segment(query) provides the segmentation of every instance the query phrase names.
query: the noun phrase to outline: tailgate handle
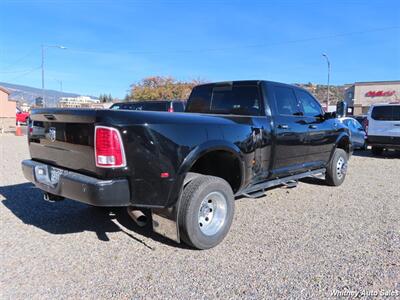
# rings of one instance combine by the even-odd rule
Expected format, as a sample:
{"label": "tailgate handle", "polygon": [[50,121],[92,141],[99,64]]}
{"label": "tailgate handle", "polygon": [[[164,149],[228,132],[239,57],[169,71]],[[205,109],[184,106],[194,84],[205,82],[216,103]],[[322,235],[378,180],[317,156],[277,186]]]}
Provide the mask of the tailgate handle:
{"label": "tailgate handle", "polygon": [[44,117],[45,117],[49,120],[55,120],[56,119],[54,115],[49,114],[45,114]]}

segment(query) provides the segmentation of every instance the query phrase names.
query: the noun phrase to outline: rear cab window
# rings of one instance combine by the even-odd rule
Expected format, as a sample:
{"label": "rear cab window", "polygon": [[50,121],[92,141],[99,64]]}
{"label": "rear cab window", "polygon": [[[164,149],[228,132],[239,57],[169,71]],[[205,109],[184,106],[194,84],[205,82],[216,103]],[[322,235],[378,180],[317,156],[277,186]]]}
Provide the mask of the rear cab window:
{"label": "rear cab window", "polygon": [[169,105],[170,107],[170,102],[168,101],[159,102],[147,101],[149,102],[144,102],[141,107],[141,110],[154,111],[168,111]]}
{"label": "rear cab window", "polygon": [[184,112],[185,110],[183,102],[173,102],[173,108],[174,112]]}
{"label": "rear cab window", "polygon": [[255,84],[217,84],[215,85],[204,85],[198,86],[193,89],[188,101],[186,108],[186,112],[200,113],[221,114],[244,115],[250,115],[257,116],[261,115],[261,110],[262,104],[259,86]]}
{"label": "rear cab window", "polygon": [[371,118],[378,121],[400,121],[400,105],[386,105],[382,106],[377,106],[373,107],[371,115]]}

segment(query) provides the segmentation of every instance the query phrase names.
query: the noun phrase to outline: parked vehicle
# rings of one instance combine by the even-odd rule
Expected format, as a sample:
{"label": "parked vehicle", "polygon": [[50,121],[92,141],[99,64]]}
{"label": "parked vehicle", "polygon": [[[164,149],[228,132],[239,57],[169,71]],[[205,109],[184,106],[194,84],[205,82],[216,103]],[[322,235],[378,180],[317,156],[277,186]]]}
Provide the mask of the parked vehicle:
{"label": "parked vehicle", "polygon": [[350,116],[350,117],[355,119],[355,121],[356,119],[365,131],[366,129],[367,119],[367,115],[358,115],[354,116]]}
{"label": "parked vehicle", "polygon": [[29,116],[30,116],[29,112],[24,112],[22,111],[18,108],[16,108],[16,123],[19,123],[17,122],[28,124]]}
{"label": "parked vehicle", "polygon": [[151,210],[153,230],[171,239],[184,242],[198,249],[206,249],[218,245],[227,234],[233,220],[235,196],[258,197],[263,196],[267,188],[283,184],[292,185],[301,178],[309,176],[325,176],[326,183],[333,186],[339,186],[345,180],[348,159],[353,151],[348,129],[330,113],[325,113],[317,100],[307,91],[298,87],[274,82],[251,80],[199,85],[193,89],[188,101],[185,113],[175,114],[148,111],[76,109],[49,109],[35,110],[31,116],[32,120],[43,122],[44,135],[36,140],[28,136],[31,159],[21,162],[24,176],[45,192],[45,200],[58,201],[65,197],[96,206],[126,206],[135,221],[143,217],[137,209],[146,208]]}
{"label": "parked vehicle", "polygon": [[45,134],[45,127],[43,123],[44,122],[30,120],[29,125],[29,135],[31,139],[35,139],[43,137]]}
{"label": "parked vehicle", "polygon": [[350,139],[353,146],[353,149],[365,149],[366,147],[366,140],[367,136],[365,131],[359,122],[355,119],[351,117],[344,117],[346,118],[341,118],[339,119],[344,125],[348,127],[350,135]]}
{"label": "parked vehicle", "polygon": [[375,104],[370,107],[367,116],[367,144],[372,147],[372,152],[377,155],[381,154],[384,149],[400,149],[400,104]]}
{"label": "parked vehicle", "polygon": [[155,111],[179,112],[184,112],[185,108],[185,102],[178,100],[150,100],[148,101],[127,102],[117,103],[113,104],[109,109],[121,109],[134,110]]}

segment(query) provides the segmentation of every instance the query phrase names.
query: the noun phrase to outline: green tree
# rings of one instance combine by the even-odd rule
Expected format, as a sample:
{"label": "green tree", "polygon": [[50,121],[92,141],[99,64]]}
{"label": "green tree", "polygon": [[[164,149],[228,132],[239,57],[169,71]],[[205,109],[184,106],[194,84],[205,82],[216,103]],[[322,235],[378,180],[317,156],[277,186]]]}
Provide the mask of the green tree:
{"label": "green tree", "polygon": [[154,76],[145,78],[138,82],[131,85],[131,92],[129,98],[134,101],[137,100],[166,100],[183,99],[187,99],[193,87],[198,84],[204,82],[201,80],[194,80],[187,82],[177,80],[172,77],[168,76]]}

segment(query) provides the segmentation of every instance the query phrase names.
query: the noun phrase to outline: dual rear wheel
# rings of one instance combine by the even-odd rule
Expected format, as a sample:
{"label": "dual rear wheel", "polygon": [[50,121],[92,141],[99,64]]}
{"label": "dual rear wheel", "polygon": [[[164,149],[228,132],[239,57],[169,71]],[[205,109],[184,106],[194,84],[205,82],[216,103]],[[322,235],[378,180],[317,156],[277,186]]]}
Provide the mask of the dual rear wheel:
{"label": "dual rear wheel", "polygon": [[179,220],[180,232],[182,240],[187,244],[198,249],[208,249],[217,245],[224,239],[228,232],[232,223],[234,212],[234,197],[233,192],[229,184],[224,179],[217,177],[197,174],[185,187],[182,193],[179,209]]}

